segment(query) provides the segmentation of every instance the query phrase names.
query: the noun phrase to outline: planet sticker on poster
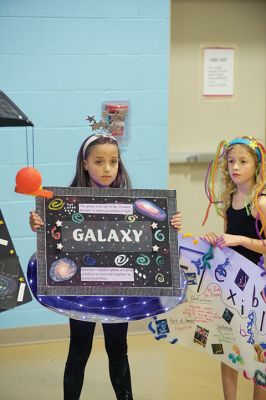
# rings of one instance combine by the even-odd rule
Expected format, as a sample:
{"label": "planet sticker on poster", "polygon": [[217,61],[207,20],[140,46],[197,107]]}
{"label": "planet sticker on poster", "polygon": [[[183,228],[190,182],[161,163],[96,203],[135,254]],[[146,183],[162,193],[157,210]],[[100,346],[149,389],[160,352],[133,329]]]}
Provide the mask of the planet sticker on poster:
{"label": "planet sticker on poster", "polygon": [[57,260],[52,263],[49,273],[51,278],[54,282],[60,282],[68,280],[72,278],[75,274],[77,270],[77,265],[71,260],[67,258],[64,258]]}
{"label": "planet sticker on poster", "polygon": [[144,215],[160,221],[162,221],[166,219],[166,212],[161,208],[152,202],[148,200],[144,199],[139,199],[134,202],[134,208],[140,213]]}

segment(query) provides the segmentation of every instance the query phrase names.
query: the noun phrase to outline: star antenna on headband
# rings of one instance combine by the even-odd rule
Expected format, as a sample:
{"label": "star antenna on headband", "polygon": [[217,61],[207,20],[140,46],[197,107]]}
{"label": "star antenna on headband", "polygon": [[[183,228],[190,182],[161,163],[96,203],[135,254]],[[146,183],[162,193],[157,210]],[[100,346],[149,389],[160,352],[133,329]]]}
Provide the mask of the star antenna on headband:
{"label": "star antenna on headband", "polygon": [[98,131],[100,135],[101,134],[109,131],[109,125],[105,122],[102,120],[101,119],[98,123],[96,120],[93,115],[92,117],[88,116],[87,119],[89,121],[92,131]]}
{"label": "star antenna on headband", "polygon": [[85,119],[87,120],[91,123],[93,122],[97,122],[96,121],[94,116],[89,116]]}

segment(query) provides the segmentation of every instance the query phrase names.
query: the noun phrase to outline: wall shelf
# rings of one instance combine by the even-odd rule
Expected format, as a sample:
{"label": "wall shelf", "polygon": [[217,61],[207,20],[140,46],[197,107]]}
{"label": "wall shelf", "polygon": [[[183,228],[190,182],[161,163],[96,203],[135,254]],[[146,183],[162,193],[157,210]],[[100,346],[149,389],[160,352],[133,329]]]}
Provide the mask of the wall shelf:
{"label": "wall shelf", "polygon": [[170,164],[174,164],[193,163],[208,163],[212,160],[214,159],[215,154],[213,153],[195,153],[191,152],[193,153],[169,153],[169,160]]}

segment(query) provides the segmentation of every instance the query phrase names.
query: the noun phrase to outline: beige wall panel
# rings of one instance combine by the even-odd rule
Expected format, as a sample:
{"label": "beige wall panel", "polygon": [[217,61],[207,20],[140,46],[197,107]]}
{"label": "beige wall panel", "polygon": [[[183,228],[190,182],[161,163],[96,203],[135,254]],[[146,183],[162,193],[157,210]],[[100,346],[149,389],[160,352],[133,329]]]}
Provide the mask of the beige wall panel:
{"label": "beige wall panel", "polygon": [[[172,0],[171,31],[170,92],[170,124],[169,153],[175,154],[186,153],[214,153],[219,141],[232,138],[238,135],[251,134],[265,139],[265,117],[266,45],[266,1],[234,1],[212,0],[208,1]],[[199,234],[209,230],[222,231],[222,222],[212,209],[206,228],[200,227],[208,204],[204,192],[204,180],[207,163],[170,164],[169,188],[177,189],[178,205],[183,212],[184,231]],[[202,93],[202,77],[203,59],[202,48],[216,46],[235,47],[234,82],[235,95],[230,98],[203,98]]]}

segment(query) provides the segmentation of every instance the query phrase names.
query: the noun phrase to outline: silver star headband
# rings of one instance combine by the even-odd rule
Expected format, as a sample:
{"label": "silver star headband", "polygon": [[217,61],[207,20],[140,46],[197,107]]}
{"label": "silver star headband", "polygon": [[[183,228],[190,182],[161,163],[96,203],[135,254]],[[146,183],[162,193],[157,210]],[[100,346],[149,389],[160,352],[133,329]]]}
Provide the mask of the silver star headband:
{"label": "silver star headband", "polygon": [[109,129],[109,125],[105,122],[101,120],[98,123],[95,119],[94,116],[90,117],[88,115],[87,120],[91,123],[90,126],[94,132],[95,129],[96,130],[98,131],[93,135],[88,138],[83,147],[83,159],[85,159],[85,155],[87,147],[93,142],[97,140],[102,137],[107,138],[109,138],[117,142],[116,138],[108,131]]}

